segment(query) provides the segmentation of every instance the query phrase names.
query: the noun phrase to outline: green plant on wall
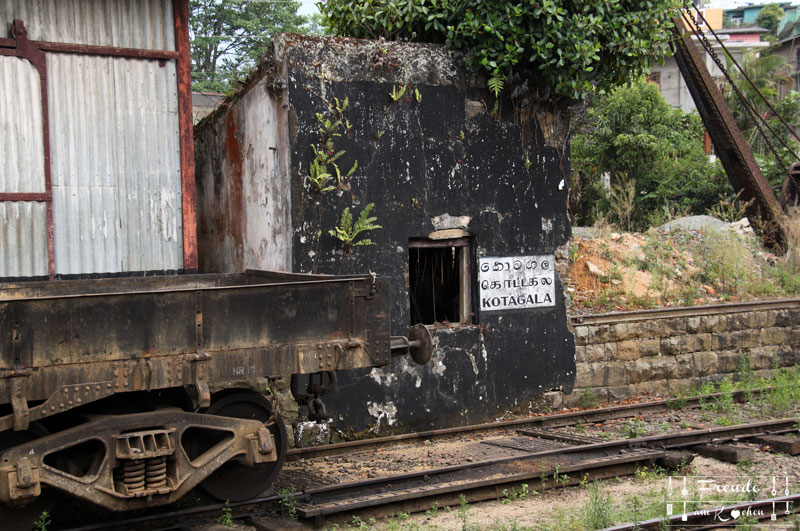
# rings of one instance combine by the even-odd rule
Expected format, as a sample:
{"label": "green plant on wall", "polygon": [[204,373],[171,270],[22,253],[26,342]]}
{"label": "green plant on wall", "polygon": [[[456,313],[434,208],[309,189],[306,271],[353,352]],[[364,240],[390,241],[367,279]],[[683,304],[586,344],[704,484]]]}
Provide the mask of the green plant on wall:
{"label": "green plant on wall", "polygon": [[368,203],[361,212],[355,222],[348,206],[343,211],[338,225],[328,232],[330,235],[338,239],[342,245],[343,254],[347,255],[351,252],[352,248],[358,246],[373,245],[373,241],[367,238],[359,239],[359,235],[364,232],[381,228],[381,226],[374,223],[378,218],[370,215],[375,203]]}
{"label": "green plant on wall", "polygon": [[[345,190],[349,189],[348,181],[358,167],[358,160],[354,161],[352,167],[343,177],[341,170],[336,162],[347,152],[343,150],[337,150],[335,144],[337,138],[342,136],[341,129],[348,130],[353,126],[344,117],[344,113],[349,106],[349,98],[340,101],[338,98],[334,98],[334,103],[329,105],[329,112],[332,116],[321,113],[316,113],[319,142],[311,146],[314,155],[307,179],[314,193],[319,194],[339,188]],[[331,183],[335,175],[336,187]]]}
{"label": "green plant on wall", "polygon": [[[323,231],[322,227],[325,204],[323,198],[328,192],[337,191],[342,192],[350,190],[350,178],[358,168],[358,161],[354,160],[349,170],[343,174],[338,162],[347,152],[337,148],[337,141],[345,132],[349,134],[353,124],[343,115],[349,106],[349,97],[342,100],[333,97],[333,103],[327,103],[328,110],[316,114],[318,141],[310,146],[313,154],[306,179],[309,189],[316,198],[317,221],[315,262],[312,268],[316,272],[321,249]],[[348,207],[341,215],[340,225],[329,232],[343,242],[345,254],[349,254],[351,247],[355,245],[365,245],[365,243],[355,242],[358,232],[380,227],[372,223],[377,219],[372,216],[363,228],[359,223],[367,220],[360,218],[354,225]]]}
{"label": "green plant on wall", "polygon": [[393,85],[391,93],[389,94],[392,100],[396,102],[402,98],[405,94],[407,87],[401,84],[399,88]]}
{"label": "green plant on wall", "polygon": [[311,163],[310,170],[310,174],[308,178],[314,192],[320,194],[335,189],[335,187],[329,184],[331,180],[332,176],[324,170],[324,167],[316,157]]}

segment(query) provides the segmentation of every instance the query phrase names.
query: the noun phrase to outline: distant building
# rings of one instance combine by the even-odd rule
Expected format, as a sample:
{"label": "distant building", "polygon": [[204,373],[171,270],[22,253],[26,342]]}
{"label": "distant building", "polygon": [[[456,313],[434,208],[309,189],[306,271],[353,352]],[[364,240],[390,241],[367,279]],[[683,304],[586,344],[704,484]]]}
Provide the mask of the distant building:
{"label": "distant building", "polygon": [[724,10],[724,18],[728,21],[728,25],[735,27],[752,26],[756,24],[756,20],[764,6],[768,4],[776,3],[785,11],[792,6],[793,2],[780,2],[764,1],[759,3],[751,2],[747,3],[735,8]]}
{"label": "distant building", "polygon": [[205,117],[213,112],[222,102],[225,98],[224,94],[205,92],[192,92],[192,109],[193,121],[195,124]]}
{"label": "distant building", "polygon": [[[693,99],[673,57],[665,59],[664,65],[653,65],[647,81],[658,84],[661,95],[671,105],[679,108],[686,112],[690,112],[696,109]],[[763,50],[769,46],[769,42],[760,42],[760,35],[768,31],[763,28],[754,27],[750,28],[723,29],[716,30],[728,53],[740,63],[744,55],[751,50]],[[706,66],[720,88],[724,88],[727,84],[727,80],[710,55],[704,52]],[[718,57],[725,61],[724,54],[720,45],[711,34],[707,34],[707,38]],[[697,41],[698,49],[703,52],[702,45]]]}
{"label": "distant building", "polygon": [[723,9],[719,8],[705,8],[700,10],[702,16],[699,16],[695,10],[688,10],[684,12],[684,19],[695,27],[704,30],[712,29],[714,30],[721,29],[723,25]]}

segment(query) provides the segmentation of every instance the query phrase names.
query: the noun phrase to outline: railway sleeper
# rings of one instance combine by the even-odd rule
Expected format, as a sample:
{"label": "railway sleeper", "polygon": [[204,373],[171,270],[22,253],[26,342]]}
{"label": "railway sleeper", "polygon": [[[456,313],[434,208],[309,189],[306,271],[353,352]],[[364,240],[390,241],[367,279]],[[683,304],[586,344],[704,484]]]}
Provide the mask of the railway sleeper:
{"label": "railway sleeper", "polygon": [[174,502],[226,463],[232,461],[254,470],[278,461],[278,451],[272,434],[262,421],[188,412],[173,407],[152,412],[95,417],[87,423],[16,446],[0,454],[0,501],[12,507],[23,507],[35,501],[41,493],[44,484],[115,511],[128,510]]}

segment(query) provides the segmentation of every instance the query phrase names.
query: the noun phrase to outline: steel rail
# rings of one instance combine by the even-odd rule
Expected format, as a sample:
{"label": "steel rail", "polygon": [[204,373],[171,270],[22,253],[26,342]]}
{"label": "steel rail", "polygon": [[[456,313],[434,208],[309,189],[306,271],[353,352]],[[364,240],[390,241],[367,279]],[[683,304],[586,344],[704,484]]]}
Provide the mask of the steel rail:
{"label": "steel rail", "polygon": [[[305,518],[319,517],[412,501],[417,504],[424,499],[423,506],[430,507],[430,500],[441,496],[465,494],[476,489],[492,488],[489,496],[469,496],[472,501],[495,499],[502,494],[502,487],[532,481],[542,477],[551,478],[555,473],[559,476],[573,474],[572,478],[565,479],[563,485],[575,484],[582,478],[574,473],[600,471],[626,464],[632,466],[627,473],[632,473],[642,462],[652,462],[664,455],[664,451],[643,449],[637,452],[613,455],[598,455],[585,461],[576,463],[544,461],[531,462],[543,454],[563,458],[563,454],[553,453],[549,451],[532,453],[528,455],[453,466],[359,482],[354,482],[309,489],[300,494],[301,498],[310,498],[310,503],[297,504],[296,511]],[[472,469],[487,469],[481,474],[471,475]],[[446,481],[436,481],[436,476],[442,476]],[[520,465],[516,469],[505,465]],[[596,450],[587,454],[601,454]],[[457,476],[460,471],[464,477]]]}
{"label": "steel rail", "polygon": [[[436,439],[456,435],[475,434],[531,425],[540,428],[550,428],[570,426],[582,423],[595,423],[607,420],[632,417],[647,413],[654,413],[674,408],[679,405],[683,408],[699,407],[704,401],[711,401],[723,394],[714,393],[695,397],[662,399],[634,404],[630,404],[517,419],[410,433],[310,447],[289,449],[286,461],[295,461],[301,458],[308,459],[326,456],[338,455],[359,449],[363,451],[426,439]],[[746,395],[747,391],[734,391],[734,398],[742,400]],[[757,388],[750,391],[751,395],[757,395],[769,388]]]}
{"label": "steel rail", "polygon": [[[657,459],[656,455],[642,456],[618,453],[627,449],[667,449],[684,448],[710,442],[718,442],[743,439],[770,433],[780,433],[797,430],[797,419],[789,418],[723,427],[717,427],[694,431],[601,442],[532,452],[518,456],[504,457],[425,470],[376,479],[325,486],[306,490],[302,493],[304,497],[311,496],[311,502],[298,506],[298,512],[305,517],[318,517],[375,506],[463,491],[486,486],[487,481],[494,485],[517,482],[537,477],[543,472],[529,464],[544,457],[565,457],[576,454],[599,455],[594,460],[576,465],[561,466],[558,473],[580,471],[598,460],[630,457],[638,462]],[[459,479],[458,474],[486,469],[481,479]],[[508,470],[504,465],[519,465],[521,469],[528,468],[522,475]],[[329,500],[315,507],[314,497],[323,497]],[[610,457],[606,454],[612,451],[617,453]],[[436,484],[437,477],[445,479]]]}
{"label": "steel rail", "polygon": [[779,299],[718,304],[704,305],[689,307],[664,308],[596,314],[574,314],[569,317],[572,325],[592,325],[607,324],[679,317],[688,317],[737,313],[763,310],[786,309],[800,308],[800,298]]}
{"label": "steel rail", "polygon": [[139,531],[161,530],[183,528],[193,525],[214,521],[222,514],[224,509],[231,509],[231,517],[235,519],[244,518],[263,511],[268,508],[278,508],[281,498],[275,494],[271,496],[261,497],[241,502],[217,503],[157,514],[117,520],[109,520],[77,527],[66,528],[62,531],[93,531],[129,529]]}

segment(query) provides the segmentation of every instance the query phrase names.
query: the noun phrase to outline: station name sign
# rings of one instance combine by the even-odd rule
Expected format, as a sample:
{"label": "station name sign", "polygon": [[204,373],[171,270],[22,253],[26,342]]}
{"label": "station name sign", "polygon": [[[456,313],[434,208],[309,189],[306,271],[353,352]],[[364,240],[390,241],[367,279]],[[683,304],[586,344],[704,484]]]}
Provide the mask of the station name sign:
{"label": "station name sign", "polygon": [[479,258],[479,302],[481,311],[492,311],[546,307],[555,306],[554,255],[544,255],[542,256],[487,257]]}

